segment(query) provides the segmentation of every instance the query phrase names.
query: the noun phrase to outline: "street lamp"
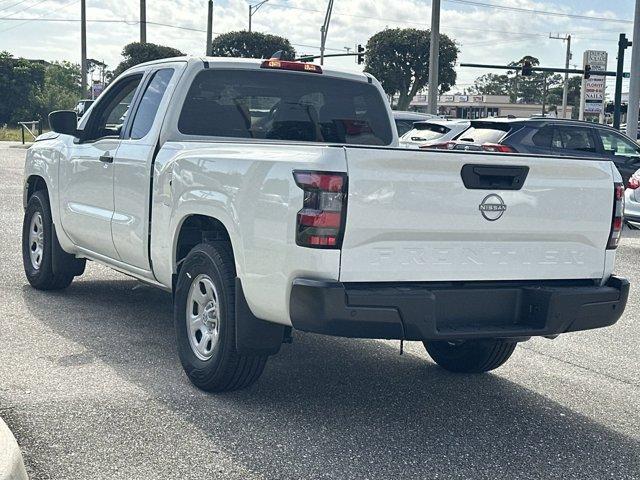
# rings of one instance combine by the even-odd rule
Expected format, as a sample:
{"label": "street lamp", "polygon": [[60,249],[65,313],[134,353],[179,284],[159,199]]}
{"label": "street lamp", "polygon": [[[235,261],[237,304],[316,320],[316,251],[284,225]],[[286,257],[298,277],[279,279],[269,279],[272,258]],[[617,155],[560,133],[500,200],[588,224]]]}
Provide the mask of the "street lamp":
{"label": "street lamp", "polygon": [[249,4],[249,26],[248,31],[251,32],[252,30],[252,16],[259,10],[261,6],[265,4],[268,0],[264,0],[254,5]]}

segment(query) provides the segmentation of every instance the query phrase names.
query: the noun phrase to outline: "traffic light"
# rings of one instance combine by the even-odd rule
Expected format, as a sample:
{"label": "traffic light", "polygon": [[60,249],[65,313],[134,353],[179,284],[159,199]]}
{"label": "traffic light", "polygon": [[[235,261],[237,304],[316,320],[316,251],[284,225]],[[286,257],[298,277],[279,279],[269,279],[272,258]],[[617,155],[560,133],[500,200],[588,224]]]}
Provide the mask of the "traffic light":
{"label": "traffic light", "polygon": [[584,66],[584,79],[589,79],[591,74],[591,66],[588,64]]}
{"label": "traffic light", "polygon": [[531,76],[533,72],[532,71],[532,65],[530,61],[526,61],[523,63],[521,75],[524,76]]}
{"label": "traffic light", "polygon": [[363,63],[364,63],[364,56],[365,48],[360,44],[358,44],[357,47],[357,64],[359,65]]}

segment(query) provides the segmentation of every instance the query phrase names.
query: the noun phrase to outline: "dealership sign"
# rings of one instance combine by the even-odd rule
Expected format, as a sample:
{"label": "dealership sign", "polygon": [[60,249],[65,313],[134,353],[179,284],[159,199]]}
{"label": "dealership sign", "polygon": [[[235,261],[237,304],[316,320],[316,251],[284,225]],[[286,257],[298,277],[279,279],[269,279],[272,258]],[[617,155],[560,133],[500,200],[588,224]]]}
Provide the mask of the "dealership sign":
{"label": "dealership sign", "polygon": [[582,111],[586,114],[602,114],[604,111],[606,77],[597,75],[597,71],[606,71],[608,55],[606,51],[599,51],[589,50],[584,52],[583,61],[584,66],[589,65],[591,69],[590,79],[583,79],[582,86]]}

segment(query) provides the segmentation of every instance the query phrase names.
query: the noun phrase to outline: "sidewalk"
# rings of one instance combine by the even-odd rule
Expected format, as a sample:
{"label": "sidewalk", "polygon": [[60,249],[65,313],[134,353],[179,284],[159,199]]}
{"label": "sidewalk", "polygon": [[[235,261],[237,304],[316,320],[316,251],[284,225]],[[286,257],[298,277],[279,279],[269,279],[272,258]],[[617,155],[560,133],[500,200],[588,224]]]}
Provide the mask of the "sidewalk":
{"label": "sidewalk", "polygon": [[21,148],[26,149],[33,145],[33,142],[27,142],[23,145],[21,142],[17,141],[0,141],[0,148]]}
{"label": "sidewalk", "polygon": [[4,421],[0,417],[0,480],[26,480],[28,479],[24,465],[22,455],[18,445],[13,435]]}

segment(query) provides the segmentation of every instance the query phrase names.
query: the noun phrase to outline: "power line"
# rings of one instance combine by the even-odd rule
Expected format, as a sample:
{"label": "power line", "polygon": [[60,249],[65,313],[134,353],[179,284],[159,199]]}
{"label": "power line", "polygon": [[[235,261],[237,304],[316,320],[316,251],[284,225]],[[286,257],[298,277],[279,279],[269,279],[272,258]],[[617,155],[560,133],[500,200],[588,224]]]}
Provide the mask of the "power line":
{"label": "power line", "polygon": [[0,7],[0,11],[3,11],[11,8],[15,6],[17,6],[23,3],[28,0],[22,0],[15,3],[14,4],[1,8]]}
{"label": "power line", "polygon": [[49,0],[41,0],[37,2],[20,10],[16,10],[15,12],[11,13],[6,17],[0,17],[0,20],[11,19],[10,17],[18,13],[22,13],[43,3]]}
{"label": "power line", "polygon": [[[32,21],[37,21],[42,20],[46,17],[43,16],[42,17],[38,17],[31,19],[25,21],[16,25],[11,26],[8,28],[1,30],[0,29],[0,33],[3,33],[21,26]],[[50,13],[54,13],[73,4],[78,2],[80,0],[70,0],[72,1],[66,3],[62,5],[58,8],[50,11],[52,12]]]}
{"label": "power line", "polygon": [[601,21],[615,23],[633,24],[633,21],[620,19],[613,19],[605,17],[601,17],[555,12],[545,10],[529,9],[528,8],[499,5],[470,0],[445,0],[446,2],[463,4],[485,8],[489,8],[531,14],[544,15],[567,18],[597,21]]}
{"label": "power line", "polygon": [[[390,18],[362,15],[351,14],[339,12],[334,12],[334,15],[356,18],[382,21],[401,24],[426,26],[426,22],[418,22],[414,21]],[[544,33],[525,33],[491,29],[490,32],[495,33],[502,33],[510,35],[516,35],[534,37],[541,37],[548,38],[548,32]],[[272,7],[320,13],[325,13],[317,9],[293,6],[269,2],[268,6]],[[445,30],[480,31],[486,32],[488,28],[458,27],[442,25],[440,29]],[[600,40],[600,38],[586,37],[580,35],[580,30],[571,33],[585,39]],[[600,20],[600,17],[586,17],[595,20]],[[582,30],[583,34],[592,30]],[[493,6],[490,4],[481,4],[484,6]],[[605,41],[613,41],[617,42],[617,40],[609,40],[601,39]],[[493,5],[497,8],[501,8],[501,6]],[[627,23],[634,23],[627,21],[620,21]],[[553,15],[554,12],[547,12]],[[545,11],[536,11],[542,13]],[[447,1],[455,1],[453,0],[444,0]],[[614,31],[618,32],[618,30],[609,30]]]}
{"label": "power line", "polygon": [[[80,19],[64,18],[50,18],[36,17],[34,18],[11,18],[6,20],[24,21],[23,23],[4,30],[0,30],[0,33],[19,26],[25,23],[33,21],[44,22],[52,22],[56,23],[65,22],[80,22]],[[130,26],[134,26],[139,24],[140,20],[112,19],[87,19],[87,23],[121,23]],[[145,23],[152,25],[188,31],[201,32],[206,32],[206,30],[197,28],[177,25],[173,25],[159,22],[148,21]],[[292,43],[293,46],[320,50],[319,46],[306,44]],[[326,50],[341,52],[344,50],[340,48],[330,47],[326,47]],[[218,36],[222,33],[220,32],[212,32]],[[73,0],[73,2],[77,2],[79,0]]]}

